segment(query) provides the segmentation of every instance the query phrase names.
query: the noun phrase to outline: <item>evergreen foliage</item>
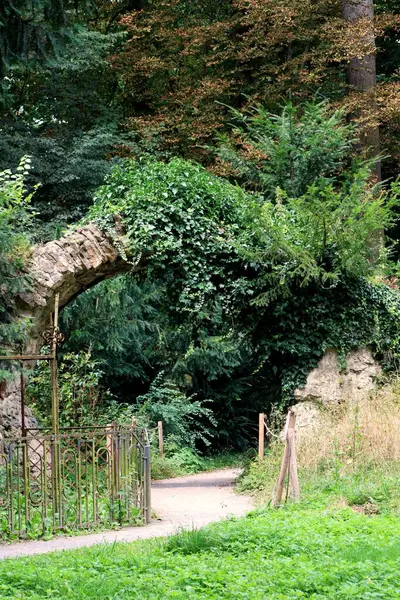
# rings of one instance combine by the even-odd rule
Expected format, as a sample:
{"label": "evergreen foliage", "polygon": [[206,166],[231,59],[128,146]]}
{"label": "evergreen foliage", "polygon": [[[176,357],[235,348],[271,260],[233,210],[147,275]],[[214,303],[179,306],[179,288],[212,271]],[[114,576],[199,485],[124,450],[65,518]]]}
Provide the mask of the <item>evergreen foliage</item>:
{"label": "evergreen foliage", "polygon": [[162,421],[165,428],[168,452],[185,447],[195,450],[196,442],[202,442],[203,446],[210,446],[210,441],[214,436],[217,423],[213,415],[212,409],[205,406],[206,403],[210,404],[212,400],[197,400],[194,395],[188,397],[171,381],[165,380],[165,374],[161,371],[154,380],[146,394],[137,398],[141,413],[147,416],[149,424],[154,426],[158,421]]}
{"label": "evergreen foliage", "polygon": [[66,336],[68,352],[77,352],[87,347],[95,357],[100,369],[104,372],[103,385],[112,389],[113,393],[124,390],[133,397],[140,393],[143,383],[147,384],[156,363],[163,364],[162,356],[157,360],[158,350],[162,354],[161,348],[166,342],[166,338],[171,335],[165,313],[161,310],[162,288],[151,282],[145,282],[140,286],[134,278],[127,276],[104,281],[80,296],[62,311],[61,327]]}
{"label": "evergreen foliage", "polygon": [[[11,48],[6,52],[0,53],[7,71],[0,78],[0,169],[16,162],[23,153],[32,156],[32,168],[28,180],[30,186],[42,183],[34,201],[37,214],[37,238],[54,238],[69,223],[80,220],[91,200],[91,194],[102,182],[110,167],[112,159],[125,151],[125,139],[118,129],[120,110],[114,104],[115,80],[105,57],[121,43],[124,36],[117,32],[102,32],[100,28],[89,28],[86,21],[93,13],[95,6],[92,1],[58,3],[51,0],[41,0],[33,10],[30,1],[19,7],[15,2],[3,20],[4,26],[0,28],[0,40]],[[24,33],[18,36],[18,29],[11,23],[14,13],[20,15],[18,19]],[[13,51],[8,35],[19,38]],[[26,50],[18,46],[24,34],[26,36]]]}
{"label": "evergreen foliage", "polygon": [[220,144],[217,150],[218,160],[218,171],[224,171],[225,175],[232,171],[231,177],[239,180],[244,187],[261,191],[265,197],[273,199],[278,187],[291,197],[299,197],[306,193],[308,187],[317,179],[321,177],[329,178],[338,174],[348,160],[352,145],[355,141],[355,129],[350,125],[344,125],[343,110],[332,110],[326,102],[316,103],[307,103],[300,108],[289,102],[278,115],[272,113],[262,106],[250,109],[245,114],[231,108],[232,131],[220,137]]}
{"label": "evergreen foliage", "polygon": [[0,8],[0,53],[2,70],[0,70],[0,77],[12,62],[28,64],[39,57],[46,58],[52,53],[57,52],[62,41],[68,34],[67,26],[71,24],[71,17],[76,15],[80,11],[86,13],[94,8],[94,2],[90,0],[36,0],[34,4],[28,0],[4,0]]}

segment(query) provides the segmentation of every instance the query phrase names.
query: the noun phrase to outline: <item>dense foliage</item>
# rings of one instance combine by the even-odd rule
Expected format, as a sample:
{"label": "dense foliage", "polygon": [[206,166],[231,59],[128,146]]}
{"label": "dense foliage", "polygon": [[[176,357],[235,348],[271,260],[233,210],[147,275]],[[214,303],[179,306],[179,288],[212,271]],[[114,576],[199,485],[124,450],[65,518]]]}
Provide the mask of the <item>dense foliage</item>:
{"label": "dense foliage", "polygon": [[[397,183],[388,191],[370,178],[370,164],[357,159],[346,165],[343,158],[353,135],[339,113],[332,116],[334,141],[312,147],[312,160],[295,148],[303,147],[322,127],[320,114],[328,109],[322,105],[305,109],[303,116],[294,114],[291,129],[302,132],[293,142],[292,156],[296,157],[296,173],[302,173],[306,183],[291,178],[292,161],[288,159],[281,143],[269,144],[270,159],[287,190],[252,184],[257,193],[246,192],[192,163],[176,158],[164,164],[149,158],[125,163],[115,169],[95,195],[95,203],[87,217],[112,235],[133,266],[140,264],[144,267],[137,274],[106,282],[82,295],[64,314],[68,352],[90,349],[102,370],[101,385],[139,414],[143,398],[153,425],[159,417],[161,405],[165,404],[165,422],[169,408],[190,407],[209,400],[214,420],[213,445],[243,447],[251,436],[258,411],[286,404],[328,347],[337,348],[343,358],[350,349],[368,344],[388,369],[396,367],[399,355],[397,318],[400,308],[398,294],[383,283],[372,283],[371,277],[382,276],[387,266],[387,252],[370,245],[380,231],[391,224],[397,199]],[[289,106],[278,119],[261,112],[258,140],[276,140],[269,130],[279,121],[279,131],[286,131],[285,117]],[[273,173],[265,167],[265,181],[270,182]],[[114,230],[116,214],[120,222],[118,235]],[[237,155],[225,157],[233,163]]]}
{"label": "dense foliage", "polygon": [[[73,228],[93,222],[112,240],[132,271],[79,294],[61,313],[61,328],[67,337],[59,357],[60,426],[89,426],[117,421],[147,426],[153,446],[157,443],[157,422],[163,421],[165,456],[152,458],[153,475],[160,477],[198,471],[218,462],[213,451],[242,451],[254,445],[258,412],[268,413],[280,431],[283,411],[327,350],[336,348],[340,370],[346,372],[348,352],[367,345],[382,367],[382,379],[400,367],[400,297],[398,287],[398,250],[400,105],[399,101],[400,21],[398,1],[385,0],[201,0],[4,0],[0,1],[0,353],[28,348],[29,325],[21,316],[21,299],[31,283],[23,271],[33,243],[59,237],[67,226]],[[355,408],[338,407],[331,422],[320,412],[322,443],[313,436],[297,444],[303,504],[253,513],[246,518],[188,532],[140,548],[118,545],[0,564],[0,598],[227,598],[291,600],[297,598],[339,600],[399,597],[398,488],[397,395],[395,382]],[[260,493],[267,502],[281,464],[282,446],[271,442],[267,460],[252,461],[241,480],[241,490]],[[31,374],[25,397],[44,428],[51,428],[50,365],[41,361]],[[2,411],[13,410],[5,383],[11,372],[0,369],[0,437],[3,441]],[[18,485],[10,492],[21,518],[26,500]],[[39,512],[26,524],[31,538],[42,534]],[[62,490],[79,504],[61,468]],[[13,526],[3,514],[2,533],[9,536]],[[20,456],[20,445],[7,444],[3,449]],[[69,473],[88,482],[88,470]]]}
{"label": "dense foliage", "polygon": [[[24,340],[24,322],[14,322],[13,318],[16,312],[16,296],[29,288],[29,278],[20,271],[27,256],[29,245],[26,232],[30,227],[30,215],[29,203],[33,194],[27,194],[25,186],[25,179],[30,169],[30,161],[29,157],[24,157],[15,171],[8,169],[0,172],[0,314],[0,351],[5,352],[7,348],[17,345]],[[0,378],[7,377],[7,373],[0,369]]]}
{"label": "dense foliage", "polygon": [[119,110],[114,104],[114,80],[106,59],[107,55],[117,47],[123,36],[88,25],[89,21],[96,19],[101,12],[101,6],[90,0],[60,2],[56,0],[38,0],[33,7],[30,1],[13,2],[7,0],[5,6],[0,8],[0,169],[17,163],[21,155],[28,154],[32,156],[32,167],[28,182],[32,185],[40,181],[41,185],[35,199],[35,204],[40,213],[40,231],[35,231],[36,237],[52,237],[60,232],[67,222],[75,221],[82,216],[90,200],[90,194],[100,184],[109,167],[109,161],[114,153],[118,154],[117,145],[123,143],[123,136],[117,134]]}
{"label": "dense foliage", "polygon": [[[124,256],[141,271],[104,283],[85,293],[64,311],[62,326],[67,336],[61,378],[65,421],[96,418],[104,421],[118,413],[116,402],[128,403],[128,415],[145,406],[152,424],[170,403],[185,417],[196,405],[204,411],[186,437],[204,448],[212,433],[214,446],[244,446],[251,435],[256,411],[285,403],[328,347],[337,347],[342,355],[359,344],[368,344],[389,370],[398,363],[397,292],[387,287],[389,247],[380,243],[383,228],[396,237],[394,213],[397,209],[398,115],[397,87],[398,47],[398,8],[394,2],[374,2],[375,15],[349,22],[339,2],[308,2],[224,0],[217,6],[196,0],[100,0],[17,2],[6,1],[0,8],[0,169],[15,167],[23,154],[32,155],[32,168],[18,192],[22,201],[41,182],[33,199],[35,226],[23,219],[19,203],[17,222],[35,241],[59,236],[66,223],[77,223],[85,213],[112,237]],[[18,273],[26,246],[9,232],[13,223],[6,217],[1,228],[0,270],[7,283],[2,286],[2,334],[4,343],[21,339],[9,324],[15,296],[27,283]],[[381,185],[370,175],[379,161],[364,159],[378,124],[390,157],[382,165],[391,182]],[[48,405],[47,374],[41,369],[31,391],[44,415]],[[350,84],[349,68],[364,56],[378,72],[373,82],[361,68],[359,87]],[[85,367],[96,379],[87,381]]]}
{"label": "dense foliage", "polygon": [[[399,108],[397,99],[398,33],[398,7],[395,2],[376,1],[374,22],[347,23],[342,16],[342,3],[320,0],[316,2],[224,0],[216,7],[210,2],[171,0],[36,0],[33,6],[29,0],[5,0],[0,8],[0,169],[16,164],[22,155],[31,154],[34,160],[29,182],[43,183],[34,201],[40,210],[38,237],[52,237],[66,223],[80,218],[90,202],[91,195],[113,163],[121,157],[138,156],[145,150],[160,156],[179,154],[210,164],[214,162],[214,156],[205,145],[214,144],[217,132],[231,131],[230,105],[240,110],[262,103],[274,112],[291,96],[295,105],[318,96],[344,104],[346,112],[362,126],[380,124],[384,154],[388,148],[391,156],[384,163],[385,176],[393,177],[397,173]],[[377,47],[377,86],[363,94],[348,88],[345,75],[349,62],[362,55],[375,52],[374,43]],[[372,29],[372,37],[365,34]]]}

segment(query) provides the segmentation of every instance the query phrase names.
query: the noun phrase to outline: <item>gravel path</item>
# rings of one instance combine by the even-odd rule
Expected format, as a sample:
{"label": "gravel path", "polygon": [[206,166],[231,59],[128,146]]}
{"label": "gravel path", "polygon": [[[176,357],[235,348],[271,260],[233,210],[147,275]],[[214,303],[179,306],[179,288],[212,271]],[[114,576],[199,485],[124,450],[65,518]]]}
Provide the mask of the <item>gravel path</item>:
{"label": "gravel path", "polygon": [[161,536],[165,536],[175,532],[180,528],[200,527],[208,523],[220,520],[232,515],[242,516],[252,509],[252,499],[246,496],[235,494],[234,489],[234,482],[240,471],[236,469],[225,469],[221,470],[154,482],[152,486],[152,507],[158,517],[145,527],[128,527],[120,530],[69,537],[60,537],[47,541],[26,541],[0,545],[0,559],[31,555],[90,546],[102,543],[127,542]]}

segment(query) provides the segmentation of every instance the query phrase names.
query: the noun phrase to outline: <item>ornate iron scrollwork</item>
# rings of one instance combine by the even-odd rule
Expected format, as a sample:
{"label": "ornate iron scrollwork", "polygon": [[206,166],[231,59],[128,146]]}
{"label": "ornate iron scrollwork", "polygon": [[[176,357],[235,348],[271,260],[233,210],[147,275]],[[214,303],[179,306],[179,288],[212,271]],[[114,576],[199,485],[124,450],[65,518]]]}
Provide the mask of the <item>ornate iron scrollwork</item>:
{"label": "ornate iron scrollwork", "polygon": [[54,346],[59,346],[65,339],[65,337],[58,327],[53,327],[43,332],[42,336],[47,344],[51,346],[56,345]]}

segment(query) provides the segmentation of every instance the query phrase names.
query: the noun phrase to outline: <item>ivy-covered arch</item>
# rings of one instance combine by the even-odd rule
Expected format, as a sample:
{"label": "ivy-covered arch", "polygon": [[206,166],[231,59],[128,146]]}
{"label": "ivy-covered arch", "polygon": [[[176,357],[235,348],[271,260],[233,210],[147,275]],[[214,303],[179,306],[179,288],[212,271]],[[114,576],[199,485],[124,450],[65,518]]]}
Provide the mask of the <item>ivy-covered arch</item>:
{"label": "ivy-covered arch", "polygon": [[[37,354],[44,342],[42,334],[49,325],[50,315],[54,308],[54,295],[59,294],[61,308],[75,297],[102,280],[134,269],[132,265],[127,262],[126,257],[122,257],[113,239],[91,222],[87,225],[68,234],[57,240],[33,247],[31,254],[23,269],[30,280],[30,289],[20,295],[17,301],[17,318],[28,322],[28,336],[24,352],[31,354]],[[12,432],[18,431],[21,426],[20,401],[20,373],[0,385],[0,438],[2,429]],[[36,421],[29,407],[25,407],[25,421],[27,427],[36,427]],[[139,264],[134,268],[139,269],[143,266]]]}

